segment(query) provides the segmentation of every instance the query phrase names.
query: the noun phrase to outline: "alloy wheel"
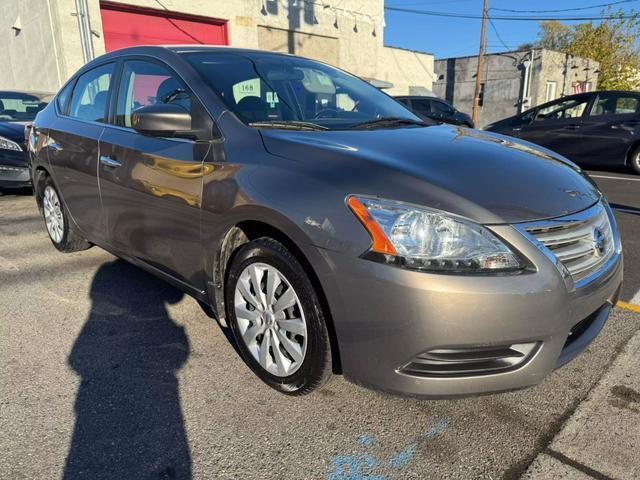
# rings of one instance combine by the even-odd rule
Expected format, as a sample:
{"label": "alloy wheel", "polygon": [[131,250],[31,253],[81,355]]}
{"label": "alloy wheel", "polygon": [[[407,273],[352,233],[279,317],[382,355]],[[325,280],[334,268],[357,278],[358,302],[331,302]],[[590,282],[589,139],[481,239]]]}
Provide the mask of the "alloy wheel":
{"label": "alloy wheel", "polygon": [[243,270],[237,281],[234,298],[234,306],[237,323],[243,342],[253,357],[267,372],[278,377],[288,377],[299,369],[305,359],[307,344],[307,328],[304,313],[299,298],[291,284],[283,274],[273,266],[262,263],[252,263]]}
{"label": "alloy wheel", "polygon": [[43,201],[43,205],[45,221],[48,232],[51,238],[55,243],[59,243],[62,241],[64,233],[64,219],[61,204],[58,195],[54,188],[49,185],[44,189]]}

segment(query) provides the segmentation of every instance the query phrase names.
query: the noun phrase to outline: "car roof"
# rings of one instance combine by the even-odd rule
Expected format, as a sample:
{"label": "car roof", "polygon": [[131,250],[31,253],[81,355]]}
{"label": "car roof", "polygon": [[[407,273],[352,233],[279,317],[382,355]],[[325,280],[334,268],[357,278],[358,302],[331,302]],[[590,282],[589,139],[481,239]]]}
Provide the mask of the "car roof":
{"label": "car roof", "polygon": [[217,52],[234,53],[257,54],[268,54],[280,56],[297,56],[287,53],[256,49],[242,48],[220,45],[209,45],[187,44],[185,45],[138,45],[124,48],[112,51],[98,58],[105,58],[130,54],[152,54],[161,51],[167,51],[179,54],[189,52]]}
{"label": "car roof", "polygon": [[0,95],[9,94],[23,94],[36,96],[40,97],[51,96],[55,94],[52,92],[41,91],[21,90],[7,89],[3,89],[5,90],[0,90]]}

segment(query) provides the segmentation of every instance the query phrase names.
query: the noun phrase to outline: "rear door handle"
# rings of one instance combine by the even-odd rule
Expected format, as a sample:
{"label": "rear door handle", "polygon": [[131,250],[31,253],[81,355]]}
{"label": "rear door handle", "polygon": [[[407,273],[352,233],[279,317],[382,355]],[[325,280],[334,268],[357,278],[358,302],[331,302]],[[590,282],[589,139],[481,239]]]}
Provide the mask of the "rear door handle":
{"label": "rear door handle", "polygon": [[572,130],[576,130],[580,128],[580,125],[574,124],[564,127],[566,128],[564,129]]}
{"label": "rear door handle", "polygon": [[113,168],[121,167],[122,163],[111,156],[101,155],[100,158],[100,162],[104,165]]}

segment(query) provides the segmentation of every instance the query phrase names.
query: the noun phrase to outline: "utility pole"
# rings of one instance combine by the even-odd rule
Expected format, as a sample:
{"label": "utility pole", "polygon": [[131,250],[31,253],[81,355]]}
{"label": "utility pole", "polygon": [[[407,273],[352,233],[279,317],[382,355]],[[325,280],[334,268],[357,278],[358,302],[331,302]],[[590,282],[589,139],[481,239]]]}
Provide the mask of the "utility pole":
{"label": "utility pole", "polygon": [[476,81],[474,99],[473,99],[472,122],[477,129],[478,123],[478,117],[479,99],[481,91],[482,78],[485,48],[486,23],[488,14],[488,0],[484,0],[484,6],[483,11],[481,31],[480,48],[477,63]]}

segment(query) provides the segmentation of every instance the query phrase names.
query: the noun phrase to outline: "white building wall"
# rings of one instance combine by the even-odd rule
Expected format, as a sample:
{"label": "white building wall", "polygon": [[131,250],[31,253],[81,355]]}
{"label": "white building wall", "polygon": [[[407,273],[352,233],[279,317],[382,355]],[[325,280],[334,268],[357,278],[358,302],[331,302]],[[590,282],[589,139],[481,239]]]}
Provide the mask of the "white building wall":
{"label": "white building wall", "polygon": [[[226,20],[230,46],[259,49],[265,43],[264,26],[284,31],[284,39],[288,30],[302,33],[294,36],[294,41],[281,42],[280,48],[274,48],[274,43],[282,34],[275,33],[268,45],[269,49],[285,51],[326,61],[362,77],[386,80],[398,86],[391,93],[407,93],[408,86],[423,86],[430,89],[433,72],[433,56],[383,46],[384,0],[364,0],[352,1],[324,0],[325,9],[319,1],[291,0],[161,0],[118,0],[119,3],[157,9],[163,5],[167,10]],[[0,0],[0,39],[10,47],[0,52],[4,67],[0,74],[0,88],[34,88],[54,91],[84,63],[77,16],[75,14],[75,0]],[[99,55],[105,52],[99,0],[88,0],[94,53]],[[10,38],[10,25],[19,13],[34,24],[14,38]]]}

